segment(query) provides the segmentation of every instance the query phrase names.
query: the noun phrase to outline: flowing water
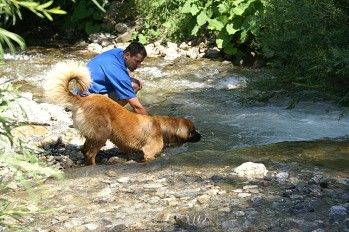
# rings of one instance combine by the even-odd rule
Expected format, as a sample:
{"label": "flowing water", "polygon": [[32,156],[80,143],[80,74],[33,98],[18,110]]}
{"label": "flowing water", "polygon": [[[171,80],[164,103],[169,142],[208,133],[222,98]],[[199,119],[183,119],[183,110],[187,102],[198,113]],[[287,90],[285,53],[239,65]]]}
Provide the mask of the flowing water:
{"label": "flowing water", "polygon": [[[192,120],[203,136],[201,142],[183,147],[179,152],[187,151],[194,152],[204,151],[219,152],[228,151],[235,148],[251,147],[260,145],[273,144],[286,141],[306,141],[323,140],[327,141],[340,140],[346,140],[349,133],[349,116],[339,120],[341,109],[332,102],[317,102],[307,101],[301,102],[292,110],[286,109],[288,99],[280,99],[272,102],[255,105],[240,104],[239,100],[242,93],[241,89],[247,85],[249,79],[259,78],[265,74],[259,70],[235,67],[228,62],[215,61],[203,59],[199,60],[193,60],[184,58],[173,61],[169,61],[162,58],[147,58],[140,69],[136,70],[136,77],[142,80],[144,88],[139,93],[139,98],[152,114],[158,114],[176,116],[184,116]],[[34,47],[30,49],[25,53],[17,55],[6,55],[3,63],[0,67],[1,83],[10,80],[21,86],[21,91],[31,91],[37,101],[44,101],[42,95],[44,87],[43,82],[46,73],[56,62],[72,59],[81,60],[86,62],[95,55],[83,49],[75,48],[67,48],[63,49]],[[348,157],[342,157],[348,166]],[[269,156],[276,156],[272,150]],[[345,141],[342,146],[347,146]],[[294,142],[289,144],[294,147]]]}
{"label": "flowing water", "polygon": [[[223,174],[218,174],[230,166],[235,166],[248,161],[264,163],[269,170],[288,171],[294,178],[301,174],[314,173],[322,173],[335,177],[349,179],[349,146],[348,142],[349,126],[349,117],[339,118],[342,110],[332,102],[301,101],[293,110],[286,109],[288,99],[274,99],[270,102],[250,105],[240,103],[239,99],[245,94],[242,90],[248,84],[250,79],[260,78],[266,75],[260,70],[235,67],[228,62],[205,60],[192,60],[184,58],[172,61],[161,58],[147,58],[141,68],[134,73],[143,82],[143,90],[139,92],[139,98],[152,114],[183,116],[191,119],[203,136],[200,142],[193,144],[187,144],[179,148],[167,150],[173,158],[160,161],[180,168],[164,170],[155,168],[160,175],[154,179],[162,178],[162,171],[171,173],[168,178],[173,177],[172,172],[189,168],[196,175],[206,174],[213,176],[202,180],[209,182],[217,182],[231,194],[233,189],[245,185],[244,181],[237,178],[225,178]],[[23,91],[32,92],[35,100],[43,102],[44,79],[47,72],[55,63],[69,59],[81,60],[86,62],[95,55],[78,48],[60,49],[31,48],[25,53],[13,56],[8,54],[0,67],[0,83],[12,80]],[[278,203],[272,200],[261,207],[261,221],[273,222],[290,216],[289,211],[282,209],[290,206],[284,206],[284,197]],[[68,186],[70,182],[79,182],[84,172],[94,173],[92,169],[67,170],[67,174],[73,179],[66,183],[69,190],[75,194],[79,193],[81,189],[74,189],[76,184]],[[316,209],[316,213],[323,212],[326,218],[327,211],[332,205],[346,202],[344,188],[334,198],[336,202],[332,202],[332,198],[321,209]],[[265,196],[278,196],[271,187],[264,190]],[[92,197],[99,188],[89,187],[82,192],[89,191]],[[126,174],[144,176],[139,170]],[[235,227],[228,219],[225,223],[230,229]],[[110,167],[99,166],[103,174]],[[134,211],[129,214],[131,220],[135,220]],[[172,185],[176,187],[180,181],[176,179]],[[227,205],[231,204],[233,198],[227,198]],[[63,189],[65,184],[53,183]],[[82,219],[86,210],[80,209]],[[126,187],[134,189],[134,182]],[[74,201],[68,200],[68,205],[73,205]],[[225,203],[220,198],[217,204]],[[269,207],[274,213],[270,217]],[[128,170],[126,166],[118,171]],[[188,181],[187,185],[198,183]],[[314,228],[321,226],[321,220]],[[133,194],[131,199],[139,199]],[[305,217],[313,215],[310,211]],[[104,182],[96,180],[100,185]],[[60,199],[60,193],[55,198]],[[296,203],[291,202],[291,208]],[[240,201],[241,208],[245,207]],[[315,174],[310,174],[310,179]]]}

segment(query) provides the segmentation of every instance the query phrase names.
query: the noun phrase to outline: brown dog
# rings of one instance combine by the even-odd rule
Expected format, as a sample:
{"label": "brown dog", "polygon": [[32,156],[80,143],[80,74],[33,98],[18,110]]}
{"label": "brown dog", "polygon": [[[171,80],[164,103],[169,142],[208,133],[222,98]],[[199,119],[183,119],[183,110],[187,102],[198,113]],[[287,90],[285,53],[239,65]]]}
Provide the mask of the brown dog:
{"label": "brown dog", "polygon": [[105,96],[97,94],[91,94],[85,97],[81,97],[72,93],[69,89],[69,85],[70,81],[75,80],[77,85],[78,92],[83,94],[88,88],[91,81],[89,70],[86,66],[78,62],[72,61],[58,63],[55,68],[49,73],[46,88],[46,96],[50,102],[63,106],[71,110],[73,114],[73,119],[74,127],[87,139],[82,147],[82,151],[89,165],[95,165],[95,158],[100,149],[103,147],[108,139],[112,141],[118,148],[125,152],[142,152],[146,161],[152,160],[159,156],[164,147],[179,146],[187,142],[197,142],[201,139],[201,135],[196,131],[194,125],[191,121],[184,118],[175,118],[167,116],[147,116],[131,112],[109,98]]}

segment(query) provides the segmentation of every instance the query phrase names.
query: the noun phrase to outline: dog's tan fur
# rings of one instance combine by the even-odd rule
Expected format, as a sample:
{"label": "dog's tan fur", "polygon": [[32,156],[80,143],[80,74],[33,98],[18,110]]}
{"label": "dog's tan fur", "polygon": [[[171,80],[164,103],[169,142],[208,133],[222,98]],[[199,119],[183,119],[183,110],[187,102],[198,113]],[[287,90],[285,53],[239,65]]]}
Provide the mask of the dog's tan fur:
{"label": "dog's tan fur", "polygon": [[77,87],[79,93],[85,92],[88,88],[91,82],[90,74],[88,68],[84,65],[75,61],[69,61],[57,64],[55,68],[49,73],[46,88],[46,96],[51,103],[63,106],[71,110],[73,114],[73,119],[74,127],[87,139],[82,147],[82,151],[89,165],[95,165],[95,158],[100,149],[104,146],[106,141],[109,139],[120,149],[125,152],[142,152],[146,161],[152,160],[159,156],[163,148],[167,146],[179,146],[187,142],[196,142],[200,140],[201,136],[195,129],[194,125],[191,121],[184,118],[177,118],[166,116],[147,116],[131,112],[109,98],[105,96],[97,94],[91,94],[85,97],[81,97],[72,93],[69,89],[69,82],[75,79]]}

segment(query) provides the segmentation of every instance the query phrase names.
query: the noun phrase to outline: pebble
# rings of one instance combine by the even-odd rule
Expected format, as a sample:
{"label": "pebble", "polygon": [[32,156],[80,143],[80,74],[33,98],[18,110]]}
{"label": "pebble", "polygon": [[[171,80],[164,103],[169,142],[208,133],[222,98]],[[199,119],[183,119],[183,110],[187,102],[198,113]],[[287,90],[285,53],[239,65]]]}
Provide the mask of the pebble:
{"label": "pebble", "polygon": [[199,196],[197,199],[199,203],[204,204],[208,204],[210,201],[210,197],[207,195],[201,195],[203,196]]}
{"label": "pebble", "polygon": [[280,172],[282,173],[278,173],[276,176],[277,180],[279,183],[286,182],[289,176],[288,172]]}
{"label": "pebble", "polygon": [[117,182],[121,183],[125,183],[129,182],[129,177],[123,177],[118,179],[117,178]]}
{"label": "pebble", "polygon": [[247,198],[251,196],[251,194],[249,193],[239,193],[238,196],[240,198]]}
{"label": "pebble", "polygon": [[107,176],[112,177],[116,177],[117,175],[118,174],[114,171],[110,170],[106,173]]}

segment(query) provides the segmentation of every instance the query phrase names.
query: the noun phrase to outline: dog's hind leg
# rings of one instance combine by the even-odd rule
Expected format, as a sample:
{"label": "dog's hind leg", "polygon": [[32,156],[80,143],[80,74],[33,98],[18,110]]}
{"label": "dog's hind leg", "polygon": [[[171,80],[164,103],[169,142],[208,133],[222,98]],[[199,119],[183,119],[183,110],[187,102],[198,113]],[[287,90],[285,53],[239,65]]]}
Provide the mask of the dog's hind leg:
{"label": "dog's hind leg", "polygon": [[87,161],[88,165],[96,165],[95,160],[95,158],[100,149],[105,145],[106,141],[97,141],[92,139],[86,138],[86,140],[83,146],[82,146],[81,150],[85,157]]}

